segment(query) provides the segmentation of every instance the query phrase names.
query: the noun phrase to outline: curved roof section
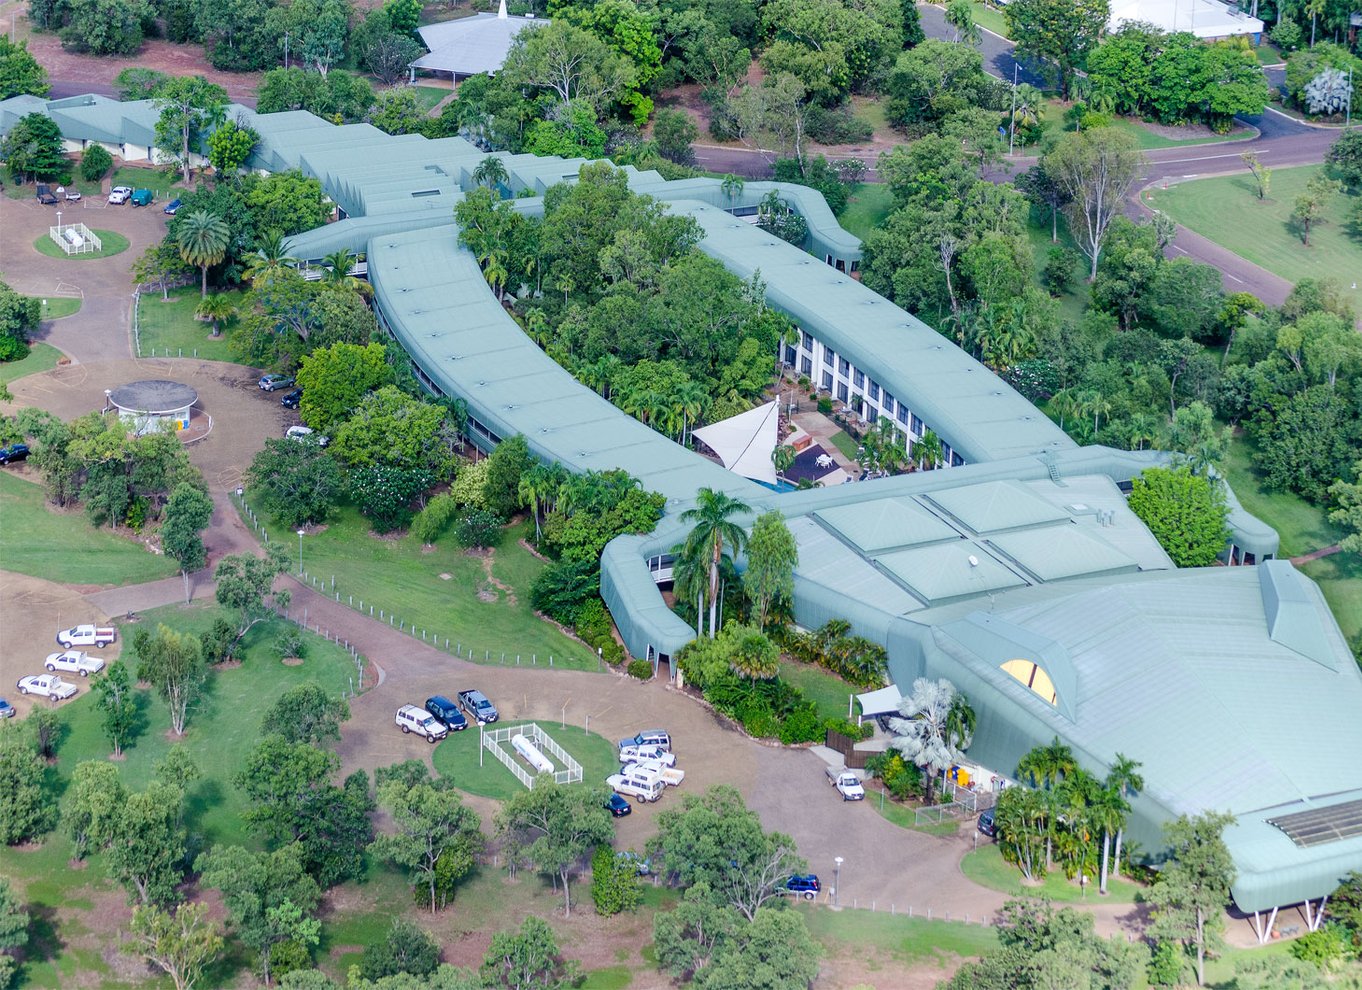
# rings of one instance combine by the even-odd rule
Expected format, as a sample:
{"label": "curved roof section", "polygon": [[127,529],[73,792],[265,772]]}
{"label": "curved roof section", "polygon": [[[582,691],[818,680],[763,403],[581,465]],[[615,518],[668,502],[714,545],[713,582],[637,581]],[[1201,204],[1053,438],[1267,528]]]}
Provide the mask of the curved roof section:
{"label": "curved roof section", "polygon": [[168,380],[144,380],[126,384],[112,390],[109,396],[110,401],[121,410],[129,412],[160,414],[178,411],[194,404],[198,398],[197,390],[188,385]]}

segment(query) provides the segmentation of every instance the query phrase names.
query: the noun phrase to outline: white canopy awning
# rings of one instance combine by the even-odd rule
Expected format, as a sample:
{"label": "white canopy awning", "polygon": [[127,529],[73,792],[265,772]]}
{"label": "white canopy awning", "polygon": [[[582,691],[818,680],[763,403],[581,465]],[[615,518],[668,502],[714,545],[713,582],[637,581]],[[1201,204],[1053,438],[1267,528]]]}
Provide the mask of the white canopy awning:
{"label": "white canopy awning", "polygon": [[899,702],[903,699],[901,693],[895,684],[884,688],[857,696],[863,717],[872,717],[883,714],[897,714]]}
{"label": "white canopy awning", "polygon": [[771,457],[778,440],[778,403],[773,401],[717,423],[695,430],[693,435],[713,449],[728,469],[741,476],[775,485],[776,473]]}

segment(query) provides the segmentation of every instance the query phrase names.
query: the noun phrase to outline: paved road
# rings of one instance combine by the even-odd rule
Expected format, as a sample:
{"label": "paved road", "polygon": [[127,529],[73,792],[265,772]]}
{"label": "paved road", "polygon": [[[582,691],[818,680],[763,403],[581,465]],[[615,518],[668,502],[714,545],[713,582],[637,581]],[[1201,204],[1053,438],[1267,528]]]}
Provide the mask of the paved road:
{"label": "paved road", "polygon": [[[1044,75],[1030,60],[1018,60],[1013,56],[1014,44],[1009,40],[981,27],[981,42],[979,48],[982,55],[985,71],[1009,83],[1013,80],[1015,71],[1017,81],[1043,88],[1048,84]],[[944,8],[933,4],[919,4],[918,8],[924,33],[927,37],[942,40],[955,40],[954,28],[946,22]]]}

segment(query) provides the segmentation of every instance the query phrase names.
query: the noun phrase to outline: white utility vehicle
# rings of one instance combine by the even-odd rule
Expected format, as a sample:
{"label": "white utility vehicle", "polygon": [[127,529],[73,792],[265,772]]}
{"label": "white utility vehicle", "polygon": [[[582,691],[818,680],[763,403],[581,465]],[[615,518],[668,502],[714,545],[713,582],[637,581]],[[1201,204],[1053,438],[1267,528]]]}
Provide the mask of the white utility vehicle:
{"label": "white utility vehicle", "polygon": [[66,700],[76,694],[78,689],[76,685],[68,683],[62,680],[59,675],[49,674],[45,675],[32,675],[21,678],[17,683],[17,687],[21,695],[35,694],[47,696],[52,701]]}
{"label": "white utility vehicle", "polygon": [[648,760],[631,763],[622,772],[635,775],[640,775],[659,780],[666,786],[678,786],[685,780],[685,771],[658,760]]}
{"label": "white utility vehicle", "polygon": [[841,795],[844,801],[856,801],[865,799],[865,792],[861,781],[857,774],[845,767],[836,768],[829,766],[825,770],[830,783]]}
{"label": "white utility vehicle", "polygon": [[637,773],[630,767],[626,771],[606,777],[606,784],[619,794],[634,797],[638,803],[655,802],[660,798],[666,786],[663,781],[655,777]]}
{"label": "white utility vehicle", "polygon": [[90,656],[83,651],[73,650],[68,650],[49,654],[45,662],[45,668],[50,672],[64,671],[78,674],[83,677],[101,671],[105,665],[105,661],[101,658]]}
{"label": "white utility vehicle", "polygon": [[93,624],[82,624],[58,632],[56,636],[56,642],[64,648],[87,646],[104,647],[114,642],[117,637],[117,630],[113,627],[99,627]]}
{"label": "white utility vehicle", "polygon": [[674,766],[676,761],[675,755],[665,748],[655,744],[646,745],[629,745],[620,747],[618,753],[619,763],[624,764],[638,762],[646,760],[658,760],[669,766]]}
{"label": "white utility vehicle", "polygon": [[404,705],[395,714],[395,723],[405,734],[414,733],[424,736],[429,743],[433,744],[445,738],[448,734],[448,728],[423,708],[413,705]]}

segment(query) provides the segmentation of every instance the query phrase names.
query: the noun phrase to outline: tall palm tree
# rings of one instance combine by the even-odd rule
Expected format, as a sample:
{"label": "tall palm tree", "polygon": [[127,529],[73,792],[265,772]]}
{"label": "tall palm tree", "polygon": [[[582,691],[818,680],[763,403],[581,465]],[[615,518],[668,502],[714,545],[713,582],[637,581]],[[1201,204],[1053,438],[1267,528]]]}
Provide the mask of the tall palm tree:
{"label": "tall palm tree", "polygon": [[206,211],[196,211],[185,217],[179,225],[176,240],[179,251],[185,262],[201,268],[201,298],[207,298],[207,272],[210,267],[219,263],[225,258],[230,238],[230,229],[224,220],[216,214]]}
{"label": "tall palm tree", "polygon": [[280,271],[295,264],[297,260],[288,254],[284,246],[284,237],[278,230],[272,230],[265,233],[257,242],[257,248],[249,257],[246,269],[243,273],[243,277],[246,281],[253,282],[259,279],[267,280]]}
{"label": "tall palm tree", "polygon": [[696,609],[696,638],[703,636],[704,594],[708,582],[706,570],[708,562],[705,558],[705,546],[688,540],[672,548],[673,563],[672,568],[673,592],[677,602],[686,605],[693,604]]}
{"label": "tall palm tree", "polygon": [[195,315],[198,319],[209,321],[212,326],[212,336],[216,337],[220,335],[221,324],[229,320],[236,315],[237,309],[232,297],[220,292],[202,299],[195,310]]}
{"label": "tall palm tree", "polygon": [[969,719],[962,719],[963,709],[957,708],[958,693],[953,684],[945,679],[918,678],[914,681],[911,694],[900,700],[899,708],[900,718],[891,719],[889,725],[896,736],[891,745],[924,771],[925,799],[931,805],[936,778],[959,759],[961,751],[968,747],[972,738],[972,732],[962,732],[966,721],[972,723],[972,709]]}
{"label": "tall palm tree", "polygon": [[506,268],[504,253],[497,251],[489,251],[478,259],[483,265],[484,275],[488,283],[495,291],[498,301],[502,301],[504,297],[504,290],[509,274]]}
{"label": "tall palm tree", "polygon": [[509,177],[505,164],[500,158],[494,155],[488,155],[480,161],[473,171],[471,176],[474,183],[496,192],[499,185],[506,183]]}
{"label": "tall palm tree", "polygon": [[733,203],[742,193],[745,184],[742,178],[734,174],[726,174],[721,182],[721,190],[728,200],[731,208]]}
{"label": "tall palm tree", "polygon": [[932,429],[926,429],[921,437],[913,440],[910,449],[910,454],[921,470],[932,470],[942,466],[944,459],[941,439]]}
{"label": "tall palm tree", "polygon": [[329,286],[354,290],[367,297],[372,293],[372,288],[368,282],[351,274],[356,265],[357,257],[346,248],[342,248],[324,257],[323,266],[322,282]]}
{"label": "tall palm tree", "polygon": [[694,428],[694,426],[705,413],[710,405],[710,392],[701,382],[688,378],[674,390],[673,396],[682,417],[681,442],[684,446],[687,431]]}
{"label": "tall palm tree", "polygon": [[726,546],[731,548],[736,557],[746,542],[746,534],[742,527],[732,520],[733,516],[750,511],[746,504],[722,492],[702,487],[698,492],[696,505],[681,514],[681,521],[695,524],[686,542],[697,549],[702,546],[707,549],[706,555],[709,565],[709,637],[713,640],[717,631],[717,612],[720,562]]}
{"label": "tall palm tree", "polygon": [[778,476],[784,474],[794,463],[797,458],[797,453],[792,445],[781,444],[772,449],[772,461]]}
{"label": "tall palm tree", "polygon": [[1081,409],[1079,394],[1075,389],[1070,387],[1061,389],[1052,395],[1049,402],[1049,409],[1058,416],[1060,430],[1064,430],[1065,418],[1078,415]]}
{"label": "tall palm tree", "polygon": [[1046,866],[1048,870],[1052,860],[1053,844],[1057,814],[1057,792],[1065,777],[1075,772],[1079,768],[1071,749],[1056,738],[1047,746],[1034,748],[1023,757],[1017,768],[1018,778],[1045,792],[1050,800],[1051,813],[1047,825],[1046,850]]}
{"label": "tall palm tree", "polygon": [[[1107,785],[1114,788],[1119,796],[1126,801],[1143,789],[1144,781],[1137,769],[1142,765],[1137,761],[1133,760],[1118,752],[1107,776]],[[1121,856],[1124,832],[1124,820],[1116,831],[1113,869],[1116,876],[1121,876]]]}

